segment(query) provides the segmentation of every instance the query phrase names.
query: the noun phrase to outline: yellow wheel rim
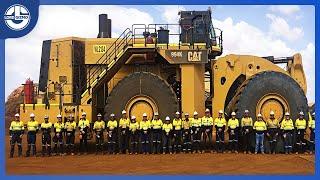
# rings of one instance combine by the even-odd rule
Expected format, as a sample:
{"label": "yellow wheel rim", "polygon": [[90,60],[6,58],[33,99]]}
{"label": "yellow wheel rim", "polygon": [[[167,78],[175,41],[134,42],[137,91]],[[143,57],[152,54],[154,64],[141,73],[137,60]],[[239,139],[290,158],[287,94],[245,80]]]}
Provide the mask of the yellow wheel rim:
{"label": "yellow wheel rim", "polygon": [[154,112],[158,112],[158,108],[155,102],[151,97],[143,95],[139,95],[132,98],[127,102],[126,107],[126,111],[129,112],[130,117],[132,116],[136,116],[137,120],[137,121],[141,121],[143,113],[146,113],[149,121],[150,120],[153,118],[154,114]]}
{"label": "yellow wheel rim", "polygon": [[268,94],[262,97],[258,102],[256,109],[256,117],[260,112],[265,120],[269,118],[270,117],[270,113],[272,110],[275,114],[275,118],[280,120],[284,118],[285,111],[286,112],[290,112],[289,106],[288,103],[285,98],[278,94],[272,93],[274,94]]}

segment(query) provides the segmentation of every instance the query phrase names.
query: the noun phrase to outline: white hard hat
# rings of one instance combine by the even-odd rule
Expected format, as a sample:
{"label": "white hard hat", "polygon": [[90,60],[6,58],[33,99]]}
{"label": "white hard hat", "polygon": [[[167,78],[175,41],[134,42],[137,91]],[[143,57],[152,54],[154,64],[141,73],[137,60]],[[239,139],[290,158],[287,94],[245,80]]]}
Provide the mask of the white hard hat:
{"label": "white hard hat", "polygon": [[223,114],[223,110],[219,110],[219,114]]}
{"label": "white hard hat", "polygon": [[174,114],[179,115],[180,115],[180,112],[178,111]]}
{"label": "white hard hat", "polygon": [[249,110],[246,110],[243,112],[248,113],[249,113]]}
{"label": "white hard hat", "polygon": [[46,115],[45,114],[44,119],[48,119],[49,117],[50,116]]}
{"label": "white hard hat", "polygon": [[147,117],[147,114],[145,113],[143,113],[143,117]]}
{"label": "white hard hat", "polygon": [[270,111],[270,115],[274,115],[275,114],[274,111]]}
{"label": "white hard hat", "polygon": [[98,117],[102,117],[102,115],[100,113],[96,116]]}
{"label": "white hard hat", "polygon": [[34,113],[32,113],[31,112],[30,117],[35,117]]}
{"label": "white hard hat", "polygon": [[237,114],[234,112],[232,112],[231,115],[234,116]]}
{"label": "white hard hat", "polygon": [[136,119],[136,117],[134,116],[132,116],[131,119]]}
{"label": "white hard hat", "polygon": [[193,115],[198,115],[198,112],[196,111],[194,111]]}
{"label": "white hard hat", "polygon": [[315,116],[315,112],[314,113],[313,111],[312,116]]}
{"label": "white hard hat", "polygon": [[[157,112],[155,112],[154,115],[157,116],[160,114]],[[147,116],[146,113],[145,114],[144,112],[145,116]]]}
{"label": "white hard hat", "polygon": [[58,113],[57,118],[62,118],[61,114],[59,114]]}
{"label": "white hard hat", "polygon": [[165,119],[166,121],[170,120],[170,117],[168,116],[167,115]]}
{"label": "white hard hat", "polygon": [[208,108],[204,111],[206,112],[210,112],[210,110]]}
{"label": "white hard hat", "polygon": [[189,114],[187,113],[185,113],[185,116],[189,116]]}
{"label": "white hard hat", "polygon": [[83,111],[82,116],[86,115],[86,112],[84,112]]}
{"label": "white hard hat", "polygon": [[17,113],[16,112],[15,117],[19,117],[21,116]]}
{"label": "white hard hat", "polygon": [[110,116],[113,117],[116,115],[112,113],[111,112]]}
{"label": "white hard hat", "polygon": [[291,113],[287,112],[286,111],[285,116],[290,116],[290,114]]}
{"label": "white hard hat", "polygon": [[301,115],[303,116],[304,114],[302,111],[298,114]]}
{"label": "white hard hat", "polygon": [[126,111],[124,110],[123,109],[122,114],[126,114]]}
{"label": "white hard hat", "polygon": [[262,117],[262,116],[259,112],[258,117]]}

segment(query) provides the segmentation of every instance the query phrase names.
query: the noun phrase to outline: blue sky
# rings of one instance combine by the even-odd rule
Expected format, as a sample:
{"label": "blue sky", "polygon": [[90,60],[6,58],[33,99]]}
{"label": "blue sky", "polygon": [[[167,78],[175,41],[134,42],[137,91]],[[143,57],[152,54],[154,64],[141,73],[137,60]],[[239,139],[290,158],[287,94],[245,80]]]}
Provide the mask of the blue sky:
{"label": "blue sky", "polygon": [[[314,102],[315,96],[315,30],[315,11],[313,6],[276,6],[238,5],[234,6],[230,5],[216,5],[211,7],[214,26],[218,27],[224,31],[224,55],[232,53],[237,54],[248,54],[260,56],[264,56],[273,55],[277,57],[282,56],[292,56],[294,53],[301,52],[308,85],[308,90],[307,97],[310,102]],[[27,76],[38,82],[41,53],[42,40],[71,36],[86,37],[92,38],[97,36],[98,30],[98,14],[103,13],[107,13],[112,20],[112,34],[114,38],[125,29],[135,23],[178,23],[178,10],[207,10],[208,5],[194,6],[196,5],[174,5],[162,6],[158,5],[124,6],[61,6],[40,6],[40,16],[37,24],[34,30],[26,36],[18,39],[10,39],[6,40],[6,81],[5,94],[7,98],[11,91],[24,82]],[[17,55],[15,48],[26,50]],[[25,61],[24,66],[21,66],[21,58]]]}

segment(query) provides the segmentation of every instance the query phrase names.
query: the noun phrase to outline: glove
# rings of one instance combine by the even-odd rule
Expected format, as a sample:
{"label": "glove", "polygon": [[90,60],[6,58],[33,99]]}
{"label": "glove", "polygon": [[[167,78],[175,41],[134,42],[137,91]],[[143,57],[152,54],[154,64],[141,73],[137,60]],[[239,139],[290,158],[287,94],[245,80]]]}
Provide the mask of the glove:
{"label": "glove", "polygon": [[193,130],[191,130],[191,134],[193,134]]}
{"label": "glove", "polygon": [[249,131],[249,129],[246,129],[245,132],[248,133]]}
{"label": "glove", "polygon": [[67,136],[71,136],[71,133],[67,133]]}
{"label": "glove", "polygon": [[286,134],[284,134],[283,137],[286,138]]}
{"label": "glove", "polygon": [[219,128],[218,131],[221,132],[222,130],[223,129]]}
{"label": "glove", "polygon": [[231,130],[231,134],[234,135],[234,130]]}

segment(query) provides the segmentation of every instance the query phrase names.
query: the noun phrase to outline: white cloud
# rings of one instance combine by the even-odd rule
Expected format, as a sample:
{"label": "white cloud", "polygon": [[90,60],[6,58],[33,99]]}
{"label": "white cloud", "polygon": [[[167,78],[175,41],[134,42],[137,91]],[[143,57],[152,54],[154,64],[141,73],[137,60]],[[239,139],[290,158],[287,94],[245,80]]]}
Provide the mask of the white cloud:
{"label": "white cloud", "polygon": [[272,14],[266,14],[266,17],[271,20],[270,28],[270,32],[271,34],[279,37],[283,37],[288,40],[293,42],[294,41],[299,39],[303,37],[304,34],[303,29],[302,27],[290,27],[286,20],[280,17],[276,16]]}
{"label": "white cloud", "polygon": [[274,5],[269,8],[271,11],[280,13],[284,15],[289,16],[295,15],[300,12],[300,7],[297,5]]}

